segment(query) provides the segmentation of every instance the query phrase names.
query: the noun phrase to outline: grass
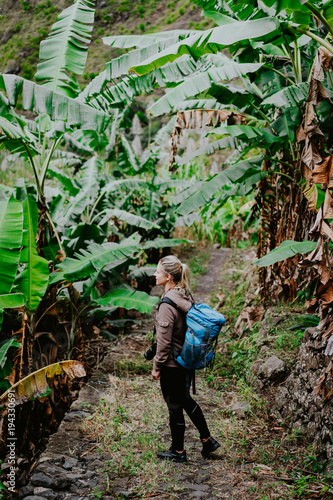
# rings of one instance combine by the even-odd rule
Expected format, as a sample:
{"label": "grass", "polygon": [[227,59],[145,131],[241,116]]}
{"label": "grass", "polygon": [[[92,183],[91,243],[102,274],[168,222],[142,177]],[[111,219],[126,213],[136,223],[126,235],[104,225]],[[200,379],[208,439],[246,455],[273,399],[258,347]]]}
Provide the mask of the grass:
{"label": "grass", "polygon": [[[120,477],[129,477],[131,496],[141,497],[155,490],[159,482],[168,481],[172,466],[165,462],[158,462],[155,453],[165,447],[161,436],[165,423],[165,412],[164,403],[159,394],[157,384],[149,383],[146,377],[136,375],[135,377],[124,377],[110,376],[110,389],[100,401],[95,413],[91,419],[86,419],[83,430],[93,439],[99,442],[100,449],[111,457],[105,463],[105,472],[110,481]],[[104,493],[108,493],[106,480]]]}
{"label": "grass", "polygon": [[[330,480],[323,475],[322,467],[313,455],[310,447],[306,447],[299,433],[290,434],[270,419],[267,404],[243,381],[229,378],[229,385],[219,390],[208,387],[204,377],[200,374],[197,378],[198,400],[206,415],[212,434],[222,444],[214,460],[205,461],[204,471],[209,477],[207,481],[217,498],[227,483],[237,498],[262,499],[332,498]],[[84,420],[82,430],[92,441],[96,442],[105,462],[104,470],[105,482],[92,492],[92,498],[101,498],[108,494],[120,499],[122,490],[126,489],[131,498],[147,498],[162,490],[171,499],[184,490],[184,474],[187,482],[195,482],[202,467],[198,435],[192,425],[188,424],[186,435],[189,463],[180,466],[157,460],[156,452],[169,446],[168,416],[158,383],[152,382],[148,374],[138,375],[134,363],[128,363],[126,373],[119,376],[109,374],[110,389],[104,393],[93,415]],[[233,403],[245,398],[251,403],[251,409],[244,418],[237,418],[231,410]],[[323,496],[312,497],[314,490]],[[123,368],[126,363],[125,359],[121,362]],[[221,480],[221,470],[224,474]]]}

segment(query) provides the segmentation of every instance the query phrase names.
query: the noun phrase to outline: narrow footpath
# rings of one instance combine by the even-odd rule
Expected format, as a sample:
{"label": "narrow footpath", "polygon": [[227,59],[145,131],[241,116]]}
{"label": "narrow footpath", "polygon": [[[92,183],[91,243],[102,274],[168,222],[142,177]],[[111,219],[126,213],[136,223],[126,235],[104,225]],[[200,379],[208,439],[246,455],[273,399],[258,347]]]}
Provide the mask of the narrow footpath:
{"label": "narrow footpath", "polygon": [[[143,323],[113,344],[108,354],[93,377],[82,389],[79,397],[72,405],[56,433],[51,436],[47,448],[34,468],[29,485],[22,488],[14,498],[25,499],[76,500],[101,499],[154,498],[158,500],[199,499],[211,500],[215,499],[246,500],[263,498],[254,493],[262,476],[252,473],[254,464],[246,460],[242,463],[233,462],[230,446],[232,436],[223,444],[225,433],[238,426],[236,417],[226,418],[226,409],[234,399],[231,388],[217,390],[209,388],[204,376],[200,373],[197,378],[197,398],[205,414],[214,437],[221,442],[221,447],[208,459],[203,459],[200,452],[201,446],[195,428],[187,419],[186,448],[189,461],[186,465],[161,462],[156,459],[156,451],[169,447],[168,415],[157,382],[152,381],[150,374],[151,365],[143,359],[142,355],[149,345],[145,335],[152,329],[152,316],[144,318]],[[226,267],[231,251],[227,249],[214,249],[205,274],[199,278],[195,296],[198,302],[208,302],[211,294],[218,291],[218,286],[223,278],[222,267]],[[242,423],[246,434],[260,433],[261,429],[246,429],[246,424]],[[235,430],[235,447],[238,438]]]}

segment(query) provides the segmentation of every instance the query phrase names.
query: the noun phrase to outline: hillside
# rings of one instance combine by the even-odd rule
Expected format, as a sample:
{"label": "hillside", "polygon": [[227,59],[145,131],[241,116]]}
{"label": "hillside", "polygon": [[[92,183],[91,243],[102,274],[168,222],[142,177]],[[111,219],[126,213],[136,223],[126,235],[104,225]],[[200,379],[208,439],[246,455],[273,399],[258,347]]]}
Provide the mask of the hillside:
{"label": "hillside", "polygon": [[[95,22],[85,72],[79,80],[84,87],[94,76],[104,69],[105,63],[117,55],[116,49],[111,49],[103,44],[102,37],[111,35],[136,34],[161,30],[178,29],[200,29],[210,26],[211,21],[201,17],[200,10],[189,0],[172,0],[168,3],[157,0],[104,0],[97,0]],[[33,79],[37,66],[39,54],[39,44],[48,34],[51,26],[57,19],[58,14],[73,2],[69,0],[59,0],[55,2],[48,0],[0,0],[0,72],[9,73],[14,73],[29,79]]]}

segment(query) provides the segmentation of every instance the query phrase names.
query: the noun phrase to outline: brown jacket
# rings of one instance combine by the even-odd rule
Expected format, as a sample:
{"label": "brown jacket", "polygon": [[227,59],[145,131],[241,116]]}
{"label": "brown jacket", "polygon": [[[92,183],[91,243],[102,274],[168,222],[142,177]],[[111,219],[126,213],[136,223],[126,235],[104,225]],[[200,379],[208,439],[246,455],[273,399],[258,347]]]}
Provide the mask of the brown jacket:
{"label": "brown jacket", "polygon": [[[181,350],[184,342],[186,327],[186,314],[194,302],[192,296],[185,296],[181,290],[175,289],[171,289],[162,296],[162,298],[167,297],[178,305],[180,312],[172,306],[166,303],[162,303],[159,307],[155,322],[156,328],[157,351],[154,360],[154,370],[160,370],[162,366],[173,367],[180,367],[174,360],[173,351],[173,345],[177,351]],[[184,312],[183,315],[180,311]]]}

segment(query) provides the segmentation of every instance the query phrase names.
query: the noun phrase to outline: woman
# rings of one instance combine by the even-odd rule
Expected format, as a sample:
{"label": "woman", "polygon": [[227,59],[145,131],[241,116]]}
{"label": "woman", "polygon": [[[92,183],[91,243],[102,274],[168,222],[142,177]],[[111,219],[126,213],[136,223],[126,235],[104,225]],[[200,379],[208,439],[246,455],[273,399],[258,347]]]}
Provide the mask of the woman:
{"label": "woman", "polygon": [[190,395],[191,372],[179,366],[174,359],[173,352],[181,350],[184,342],[186,327],[186,314],[194,302],[189,287],[189,271],[186,264],[182,264],[177,257],[171,255],[160,259],[155,274],[156,284],[163,286],[165,291],[162,297],[168,297],[177,305],[177,309],[166,303],[160,304],[155,322],[157,347],[152,374],[153,380],[160,380],[162,393],[168,407],[169,412],[172,443],[169,450],[156,453],[160,459],[183,463],[187,461],[186,452],[184,448],[185,423],[183,411],[184,409],[199,432],[202,443],[202,455],[206,457],[221,445],[210,436],[206,421],[201,409]]}

